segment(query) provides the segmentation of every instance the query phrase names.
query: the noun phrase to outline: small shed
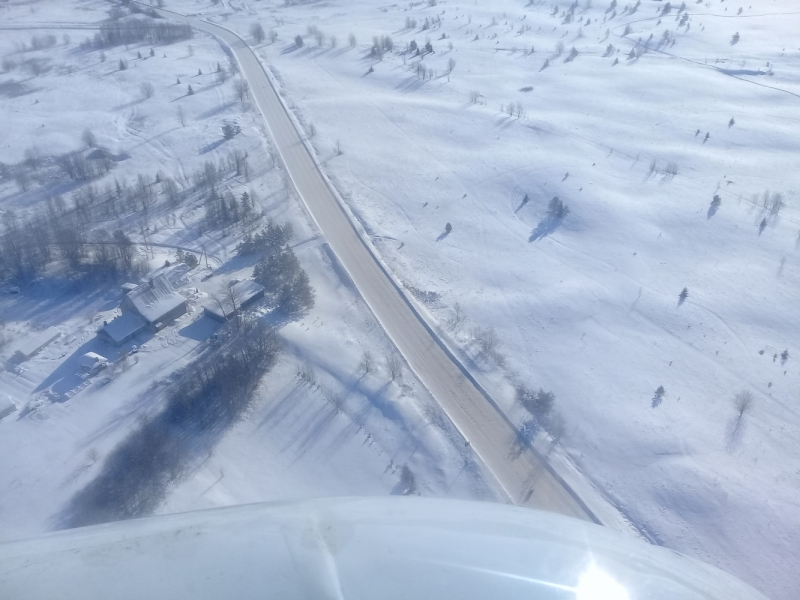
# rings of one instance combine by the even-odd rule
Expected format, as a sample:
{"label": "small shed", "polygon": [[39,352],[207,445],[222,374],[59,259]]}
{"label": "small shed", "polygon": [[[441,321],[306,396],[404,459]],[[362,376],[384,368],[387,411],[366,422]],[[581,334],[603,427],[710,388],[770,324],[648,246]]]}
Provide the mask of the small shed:
{"label": "small shed", "polygon": [[126,312],[106,324],[96,333],[101,340],[116,346],[119,346],[133,338],[137,334],[146,328],[146,324],[143,319],[133,312]]}
{"label": "small shed", "polygon": [[88,352],[81,357],[80,362],[82,370],[91,373],[93,373],[101,369],[107,365],[108,361],[106,358],[94,352]]}
{"label": "small shed", "polygon": [[18,344],[13,354],[13,359],[19,362],[29,359],[50,343],[59,337],[62,333],[55,327],[50,327],[42,331],[29,335]]}
{"label": "small shed", "polygon": [[125,282],[121,287],[123,294],[127,294],[131,292],[137,288],[139,284],[134,283],[130,282]]}
{"label": "small shed", "polygon": [[236,283],[229,287],[230,293],[225,295],[219,302],[214,301],[204,306],[204,314],[218,321],[223,321],[231,319],[239,310],[243,309],[264,296],[265,288],[259,284],[251,280],[245,280]]}
{"label": "small shed", "polygon": [[0,396],[0,420],[16,411],[17,409],[16,403],[8,396]]}

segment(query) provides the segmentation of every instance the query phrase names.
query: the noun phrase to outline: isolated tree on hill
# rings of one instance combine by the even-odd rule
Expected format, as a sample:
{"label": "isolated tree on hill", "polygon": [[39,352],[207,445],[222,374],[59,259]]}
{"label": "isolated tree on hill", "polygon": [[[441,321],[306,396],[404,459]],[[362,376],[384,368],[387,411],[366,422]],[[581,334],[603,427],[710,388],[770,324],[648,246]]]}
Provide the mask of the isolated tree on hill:
{"label": "isolated tree on hill", "polygon": [[721,204],[721,199],[719,195],[714,195],[714,196],[711,203],[711,207],[715,209],[719,208]]}
{"label": "isolated tree on hill", "polygon": [[558,219],[562,219],[567,216],[571,212],[568,206],[562,202],[558,196],[557,197],[552,198],[548,205],[548,214],[551,218]]}
{"label": "isolated tree on hill", "polygon": [[688,290],[685,286],[680,293],[679,296],[679,302],[682,304],[688,298],[689,294]]}
{"label": "isolated tree on hill", "polygon": [[194,93],[193,89],[191,85],[188,86],[187,95],[193,95]]}
{"label": "isolated tree on hill", "polygon": [[153,96],[155,91],[154,87],[151,83],[147,82],[140,83],[140,90],[145,99],[149,99]]}
{"label": "isolated tree on hill", "polygon": [[227,140],[233,139],[234,136],[241,131],[241,128],[236,124],[225,123],[222,127],[222,136]]}
{"label": "isolated tree on hill", "polygon": [[127,68],[127,63],[122,59],[120,59],[119,64],[119,69],[120,71],[128,69]]}
{"label": "isolated tree on hill", "polygon": [[277,33],[274,29],[269,31],[268,36],[271,43],[275,43],[278,37]]}
{"label": "isolated tree on hill", "polygon": [[348,37],[348,41],[351,48],[355,48],[357,43],[357,42],[356,38],[354,34],[350,33]]}
{"label": "isolated tree on hill", "polygon": [[651,407],[654,408],[658,407],[662,402],[665,395],[665,389],[661,384],[656,390],[653,397],[651,401]]}
{"label": "isolated tree on hill", "polygon": [[202,75],[202,70],[200,69],[198,69],[198,71],[197,75],[200,76]]}
{"label": "isolated tree on hill", "polygon": [[260,43],[264,41],[265,37],[265,32],[261,24],[256,22],[252,24],[250,28],[250,32],[252,36],[256,43]]}
{"label": "isolated tree on hill", "polygon": [[154,57],[155,54],[154,49],[151,48],[150,51],[150,56],[153,57]]}
{"label": "isolated tree on hill", "polygon": [[139,51],[137,51],[137,58],[140,59],[142,58],[141,52]]}
{"label": "isolated tree on hill", "polygon": [[304,44],[303,38],[298,34],[295,38],[295,44],[297,48],[301,48]]}
{"label": "isolated tree on hill", "polygon": [[449,234],[452,231],[452,227],[451,223],[447,222],[445,226],[445,233]]}
{"label": "isolated tree on hill", "polygon": [[87,128],[83,130],[81,135],[81,139],[88,148],[92,148],[96,147],[97,143],[96,138],[94,134],[90,129]]}

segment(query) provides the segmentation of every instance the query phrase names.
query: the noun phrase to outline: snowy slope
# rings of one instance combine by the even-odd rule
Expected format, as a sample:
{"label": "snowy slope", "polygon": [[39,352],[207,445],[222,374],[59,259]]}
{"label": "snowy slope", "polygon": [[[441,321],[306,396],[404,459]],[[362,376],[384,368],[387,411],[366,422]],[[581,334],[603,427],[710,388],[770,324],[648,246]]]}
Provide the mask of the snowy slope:
{"label": "snowy slope", "polygon": [[[777,1],[739,8],[728,3],[690,5],[684,25],[677,4],[663,17],[664,2],[643,2],[632,16],[624,7],[581,3],[566,23],[569,6],[504,1],[478,5],[458,1],[389,6],[371,2],[285,5],[277,2],[232,2],[223,6],[176,0],[171,8],[204,13],[246,35],[256,19],[279,38],[256,45],[313,138],[321,162],[395,274],[420,296],[445,330],[457,302],[469,320],[450,334],[515,420],[523,417],[513,398],[513,382],[553,390],[568,427],[562,445],[575,465],[653,541],[691,554],[737,574],[775,598],[791,598],[800,583],[794,570],[800,548],[798,370],[798,182],[793,162],[797,152],[798,56],[791,35],[800,22],[794,3]],[[473,327],[495,329],[504,361],[488,360],[477,351]],[[413,39],[421,46],[429,38],[435,51],[421,61],[431,78],[422,81],[413,66],[420,60],[401,53]],[[754,405],[737,429],[733,396],[744,388],[756,395]],[[396,46],[379,60],[367,56],[373,37],[389,35]],[[563,221],[547,220],[546,207],[558,195],[572,211]],[[667,390],[662,402],[652,401],[659,385]],[[629,60],[629,53],[646,45],[649,51]],[[690,297],[682,304],[677,296],[685,286]],[[350,32],[358,39],[356,49],[347,45]],[[442,21],[423,31],[424,19]],[[776,193],[784,204],[774,215]]]}

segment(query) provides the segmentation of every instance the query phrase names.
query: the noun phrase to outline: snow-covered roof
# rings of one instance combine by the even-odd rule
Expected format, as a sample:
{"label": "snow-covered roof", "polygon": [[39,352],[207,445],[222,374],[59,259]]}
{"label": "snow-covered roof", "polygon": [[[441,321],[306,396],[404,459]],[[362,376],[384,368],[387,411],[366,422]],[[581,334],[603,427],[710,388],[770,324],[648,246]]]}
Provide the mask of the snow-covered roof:
{"label": "snow-covered roof", "polygon": [[166,275],[159,276],[139,286],[134,290],[128,293],[127,297],[141,316],[149,323],[154,323],[162,319],[165,315],[185,302],[185,298],[174,290]]}
{"label": "snow-covered roof", "polygon": [[106,358],[96,353],[92,352],[87,352],[81,357],[80,362],[81,366],[90,368],[96,365],[101,362],[107,362]]}
{"label": "snow-covered roof", "polygon": [[144,328],[146,324],[139,316],[131,312],[126,312],[105,325],[102,329],[115,343],[120,343]]}
{"label": "snow-covered roof", "polygon": [[232,285],[231,288],[238,304],[245,304],[260,293],[264,291],[265,288],[261,285],[252,280],[243,280]]}
{"label": "snow-covered roof", "polygon": [[[237,310],[248,303],[254,298],[263,292],[265,288],[259,284],[251,280],[245,280],[236,283],[229,287],[235,300]],[[218,300],[211,300],[204,306],[204,310],[221,320],[231,317],[234,312],[230,294],[225,293],[224,297]]]}
{"label": "snow-covered roof", "polygon": [[29,358],[45,346],[61,335],[61,332],[55,327],[50,327],[40,332],[33,334],[27,336],[17,344],[14,353],[20,355],[24,358]]}

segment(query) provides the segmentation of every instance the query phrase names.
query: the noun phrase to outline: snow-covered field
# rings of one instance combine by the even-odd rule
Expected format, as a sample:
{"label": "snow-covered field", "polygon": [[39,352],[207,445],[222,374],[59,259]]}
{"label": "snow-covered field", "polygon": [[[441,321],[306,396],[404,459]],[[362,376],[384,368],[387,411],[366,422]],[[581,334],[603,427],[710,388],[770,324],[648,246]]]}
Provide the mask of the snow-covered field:
{"label": "snow-covered field", "polygon": [[[733,3],[596,2],[448,1],[389,4],[369,1],[271,2],[171,0],[167,8],[205,15],[250,39],[251,24],[259,21],[268,35],[257,47],[310,136],[323,165],[390,268],[420,299],[510,415],[523,418],[514,400],[513,383],[554,390],[567,427],[561,444],[575,466],[654,542],[688,553],[734,573],[778,600],[794,598],[800,585],[800,449],[797,358],[800,220],[797,169],[800,56],[795,34],[800,23],[796,2],[781,0],[740,5]],[[476,328],[493,328],[499,340],[500,360],[485,360],[475,342]],[[564,219],[547,217],[548,202],[557,195],[571,211]],[[732,398],[745,389],[755,396],[740,420]],[[423,52],[429,40],[433,51],[421,57],[407,50],[413,40]],[[457,302],[466,320],[452,327]],[[382,56],[369,56],[376,37]]]}
{"label": "snow-covered field", "polygon": [[[249,38],[252,23],[261,22],[267,39],[255,45],[310,135],[321,162],[390,269],[420,300],[480,379],[517,422],[524,416],[514,399],[514,384],[553,390],[566,425],[558,460],[568,460],[651,540],[717,565],[779,600],[791,600],[800,586],[800,469],[798,247],[800,223],[797,170],[800,56],[796,36],[800,19],[795,2],[670,4],[648,0],[635,4],[447,1],[416,3],[167,0],[167,8],[205,15]],[[434,402],[407,370],[402,384],[390,383],[383,367],[362,379],[357,366],[364,348],[382,360],[390,345],[286,190],[254,113],[236,98],[233,78],[219,85],[213,70],[228,59],[215,41],[202,37],[161,47],[135,46],[82,51],[77,46],[91,31],[40,28],[57,22],[97,22],[109,6],[97,0],[68,3],[42,1],[0,3],[0,25],[39,28],[1,32],[0,55],[47,59],[38,77],[20,68],[0,75],[0,162],[18,163],[33,143],[48,157],[77,149],[85,126],[121,160],[96,186],[160,171],[186,183],[205,160],[225,158],[232,147],[248,151],[252,179],[224,178],[233,193],[255,192],[266,215],[293,222],[298,254],[317,291],[317,305],[307,317],[282,329],[288,351],[265,380],[252,410],[172,492],[161,510],[173,511],[264,499],[399,492],[399,466],[409,464],[424,495],[497,498]],[[198,318],[201,306],[225,279],[246,277],[251,265],[231,259],[238,229],[202,231],[203,202],[195,197],[149,217],[148,241],[173,247],[152,247],[150,268],[174,259],[174,247],[204,248],[218,274],[205,282],[199,269],[184,290],[194,311],[141,345],[138,362],[80,390],[76,361],[88,349],[113,353],[92,341],[95,327],[113,313],[121,295],[116,284],[90,290],[72,288],[55,274],[0,299],[6,353],[36,328],[56,325],[64,335],[19,369],[0,372],[0,388],[22,406],[33,398],[37,409],[20,420],[22,410],[0,421],[0,539],[52,528],[66,502],[101,469],[102,459],[162,397],[150,387],[203,350],[212,325]],[[25,192],[9,180],[0,186],[0,210],[24,214],[44,205],[46,194],[76,190],[35,185]],[[22,54],[18,45],[46,32],[58,35],[55,48]],[[141,215],[126,213],[97,227],[124,227],[139,242]],[[500,339],[497,356],[480,354],[475,333],[489,327]],[[738,420],[732,397],[745,389],[754,395],[752,406]],[[563,220],[547,216],[547,205],[557,195],[571,210]],[[222,144],[220,126],[236,119],[243,133]],[[294,377],[308,360],[315,370],[318,388]],[[76,393],[63,402],[39,399],[45,389]],[[369,57],[374,37],[390,36],[381,57]],[[422,58],[405,51],[411,42],[434,50]],[[156,94],[142,100],[143,81],[152,82]],[[186,127],[177,118],[177,105],[185,107]],[[464,319],[454,325],[456,303]]]}
{"label": "snow-covered field", "polygon": [[[187,455],[185,475],[173,485],[158,512],[171,512],[243,502],[342,495],[383,495],[410,492],[440,497],[504,500],[433,399],[401,361],[402,375],[393,381],[386,363],[395,350],[287,188],[281,166],[274,159],[258,113],[237,95],[235,74],[220,83],[216,69],[229,70],[228,56],[214,39],[203,35],[161,46],[134,44],[97,49],[80,46],[108,14],[109,3],[94,0],[82,2],[8,2],[0,6],[0,54],[17,64],[0,75],[0,163],[16,165],[34,145],[41,156],[40,171],[23,185],[9,177],[0,182],[0,211],[4,225],[14,217],[20,222],[48,208],[48,196],[61,195],[69,204],[91,184],[101,199],[114,195],[116,181],[135,186],[141,173],[157,196],[148,212],[122,203],[90,224],[91,235],[122,229],[137,245],[135,260],[153,274],[168,261],[175,262],[177,249],[195,251],[200,260],[178,290],[188,300],[188,312],[160,332],[141,334],[118,349],[95,338],[96,329],[118,314],[124,281],[78,281],[67,276],[64,261],[53,262],[31,282],[8,282],[0,289],[1,353],[0,398],[13,400],[18,410],[0,421],[0,540],[36,535],[62,524],[71,499],[104,470],[104,460],[141,422],[158,411],[178,370],[208,350],[221,325],[204,315],[202,307],[220,295],[230,280],[249,278],[255,260],[236,257],[234,249],[244,233],[243,225],[214,226],[204,220],[204,195],[192,192],[192,175],[208,161],[225,163],[235,149],[248,155],[249,174],[223,170],[217,192],[256,196],[256,208],[277,222],[293,224],[292,245],[316,292],[316,305],[307,315],[280,328],[286,346],[276,366],[262,380],[257,396],[244,418],[198,455]],[[114,158],[112,170],[87,182],[68,180],[55,165],[55,157],[85,147],[80,137],[87,126]],[[14,350],[47,327],[55,327],[61,335],[28,360],[14,359]],[[81,377],[80,357],[91,350],[109,359],[109,366],[90,377]],[[172,177],[185,195],[172,205],[154,182],[157,173],[161,182]],[[22,50],[34,34],[43,38],[55,34],[57,44],[42,50]],[[242,133],[225,142],[221,125],[236,122]],[[366,375],[359,366],[366,350],[374,357],[374,366]],[[269,307],[261,302],[251,313],[270,321]],[[147,98],[141,83],[151,83],[154,92]],[[38,76],[31,72],[32,59],[41,66]],[[405,466],[414,481],[400,479]],[[139,351],[122,358],[135,344]]]}

